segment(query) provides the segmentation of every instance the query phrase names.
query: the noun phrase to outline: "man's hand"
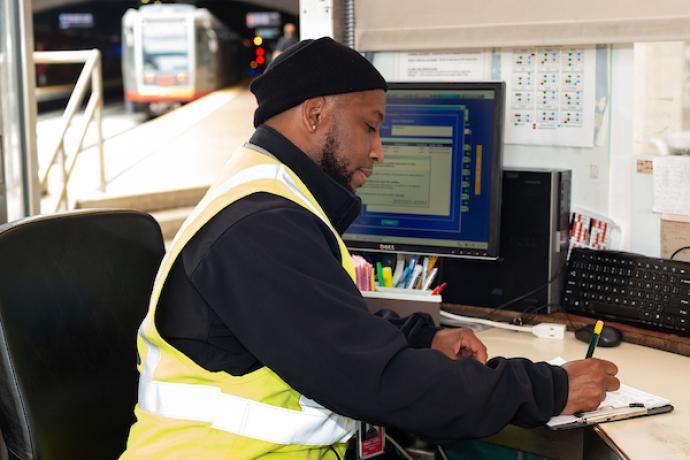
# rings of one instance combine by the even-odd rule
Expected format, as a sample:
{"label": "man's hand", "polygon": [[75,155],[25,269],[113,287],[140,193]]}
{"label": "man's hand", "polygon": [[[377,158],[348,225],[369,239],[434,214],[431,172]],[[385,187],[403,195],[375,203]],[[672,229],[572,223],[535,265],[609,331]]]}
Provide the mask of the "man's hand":
{"label": "man's hand", "polygon": [[482,342],[477,338],[472,330],[463,328],[450,328],[437,331],[432,340],[431,348],[435,349],[440,351],[450,358],[454,360],[461,356],[471,357],[477,360],[483,364],[487,362],[487,353],[486,348]]}
{"label": "man's hand", "polygon": [[565,363],[562,367],[567,371],[569,382],[569,391],[567,404],[560,415],[570,415],[577,412],[593,411],[598,407],[605,397],[606,391],[614,391],[620,387],[620,381],[615,376],[618,372],[617,366],[611,362],[594,358],[578,360]]}

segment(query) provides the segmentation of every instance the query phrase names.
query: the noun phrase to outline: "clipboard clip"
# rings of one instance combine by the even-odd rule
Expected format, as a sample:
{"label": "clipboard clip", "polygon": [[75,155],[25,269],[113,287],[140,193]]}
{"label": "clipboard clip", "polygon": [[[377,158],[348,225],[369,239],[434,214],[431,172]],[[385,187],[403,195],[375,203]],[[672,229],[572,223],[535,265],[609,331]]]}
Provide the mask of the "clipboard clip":
{"label": "clipboard clip", "polygon": [[587,424],[601,423],[606,422],[629,418],[642,415],[647,415],[648,411],[644,404],[632,403],[628,407],[624,407],[607,410],[600,413],[595,413],[582,417],[581,421]]}

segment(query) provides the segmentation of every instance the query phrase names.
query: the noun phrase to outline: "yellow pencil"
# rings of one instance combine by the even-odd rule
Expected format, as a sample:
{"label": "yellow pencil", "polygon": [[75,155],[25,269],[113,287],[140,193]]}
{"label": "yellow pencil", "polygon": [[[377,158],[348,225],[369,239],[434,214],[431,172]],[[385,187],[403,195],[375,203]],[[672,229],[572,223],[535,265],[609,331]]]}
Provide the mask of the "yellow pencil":
{"label": "yellow pencil", "polygon": [[604,321],[598,320],[594,327],[593,333],[590,339],[588,350],[586,354],[586,359],[591,358],[598,343],[600,334],[604,325]]}

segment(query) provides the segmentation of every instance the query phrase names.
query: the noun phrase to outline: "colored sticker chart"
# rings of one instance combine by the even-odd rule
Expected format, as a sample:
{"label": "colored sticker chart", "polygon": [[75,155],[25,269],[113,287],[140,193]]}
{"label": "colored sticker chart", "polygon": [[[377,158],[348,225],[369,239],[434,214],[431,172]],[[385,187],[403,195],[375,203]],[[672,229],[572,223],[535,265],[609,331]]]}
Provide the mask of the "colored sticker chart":
{"label": "colored sticker chart", "polygon": [[548,47],[507,49],[501,51],[501,77],[506,83],[506,118],[505,143],[516,144],[547,145],[585,147],[592,147],[594,138],[595,62],[595,47],[575,47]]}

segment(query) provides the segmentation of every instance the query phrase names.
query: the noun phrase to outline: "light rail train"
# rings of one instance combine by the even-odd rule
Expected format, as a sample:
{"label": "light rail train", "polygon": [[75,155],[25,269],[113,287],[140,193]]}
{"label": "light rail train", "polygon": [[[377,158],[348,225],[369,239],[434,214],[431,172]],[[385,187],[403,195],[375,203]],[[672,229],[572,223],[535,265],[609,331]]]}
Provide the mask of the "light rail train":
{"label": "light rail train", "polygon": [[225,26],[206,9],[182,4],[156,4],[128,10],[123,17],[123,56],[122,63],[125,99],[128,110],[156,113],[176,105],[194,100],[239,80],[242,71],[239,60],[241,44],[240,37]]}

